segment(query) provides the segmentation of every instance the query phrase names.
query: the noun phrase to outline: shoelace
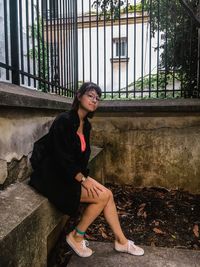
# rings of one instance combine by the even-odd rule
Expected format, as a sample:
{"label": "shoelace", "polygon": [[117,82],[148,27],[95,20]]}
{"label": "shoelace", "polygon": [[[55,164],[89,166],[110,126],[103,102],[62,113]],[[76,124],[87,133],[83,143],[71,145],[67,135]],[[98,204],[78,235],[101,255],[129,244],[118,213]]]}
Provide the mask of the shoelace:
{"label": "shoelace", "polygon": [[82,242],[82,246],[84,250],[88,245],[89,247],[89,242],[87,240],[83,240]]}
{"label": "shoelace", "polygon": [[135,250],[136,248],[136,247],[133,241],[129,240],[128,244],[128,248],[129,250],[132,245]]}

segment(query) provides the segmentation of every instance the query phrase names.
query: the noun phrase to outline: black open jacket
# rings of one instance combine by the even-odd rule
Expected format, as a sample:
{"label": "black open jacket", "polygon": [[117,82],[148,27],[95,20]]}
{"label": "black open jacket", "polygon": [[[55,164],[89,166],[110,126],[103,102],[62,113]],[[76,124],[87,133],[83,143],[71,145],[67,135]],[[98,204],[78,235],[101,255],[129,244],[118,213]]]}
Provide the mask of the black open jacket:
{"label": "black open jacket", "polygon": [[80,139],[76,132],[79,129],[80,121],[77,111],[71,109],[70,111],[59,114],[54,121],[49,131],[49,140],[48,140],[50,151],[47,157],[45,158],[40,167],[33,172],[29,183],[32,186],[45,196],[63,212],[69,215],[75,215],[78,209],[80,203],[81,185],[75,178],[76,174],[80,172],[86,176],[90,173],[87,167],[91,151],[90,146],[90,135],[91,125],[86,116],[84,120],[83,133],[85,137],[86,145],[86,150],[82,153]]}

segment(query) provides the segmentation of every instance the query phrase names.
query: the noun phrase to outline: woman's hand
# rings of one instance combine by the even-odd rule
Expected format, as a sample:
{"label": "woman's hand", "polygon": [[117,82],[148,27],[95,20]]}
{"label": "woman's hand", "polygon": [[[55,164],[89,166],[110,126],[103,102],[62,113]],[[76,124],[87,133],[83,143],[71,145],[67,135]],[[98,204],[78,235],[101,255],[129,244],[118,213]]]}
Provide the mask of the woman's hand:
{"label": "woman's hand", "polygon": [[102,192],[103,192],[102,188],[99,186],[98,186],[97,182],[96,184],[93,178],[92,180],[92,178],[88,176],[86,180],[82,182],[82,186],[87,190],[88,196],[92,196],[94,198],[96,194],[98,198],[101,191]]}

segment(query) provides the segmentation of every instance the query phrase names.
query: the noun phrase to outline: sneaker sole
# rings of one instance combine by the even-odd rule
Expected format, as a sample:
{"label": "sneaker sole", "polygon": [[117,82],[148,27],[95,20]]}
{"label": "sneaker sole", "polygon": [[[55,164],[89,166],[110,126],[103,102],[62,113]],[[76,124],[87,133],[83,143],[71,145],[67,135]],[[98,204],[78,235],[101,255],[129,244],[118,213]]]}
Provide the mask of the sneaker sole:
{"label": "sneaker sole", "polygon": [[113,249],[116,251],[122,253],[126,253],[130,255],[137,256],[143,256],[144,255],[144,251],[143,254],[134,254],[127,251],[124,251],[118,250],[115,248]]}

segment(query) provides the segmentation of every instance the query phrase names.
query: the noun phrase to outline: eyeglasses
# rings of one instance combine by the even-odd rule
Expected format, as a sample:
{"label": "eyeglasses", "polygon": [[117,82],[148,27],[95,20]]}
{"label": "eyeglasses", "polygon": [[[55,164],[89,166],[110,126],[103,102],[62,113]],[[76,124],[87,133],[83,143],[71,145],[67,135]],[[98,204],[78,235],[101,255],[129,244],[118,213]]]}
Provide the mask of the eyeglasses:
{"label": "eyeglasses", "polygon": [[95,96],[91,94],[85,94],[91,101],[95,101],[94,100],[98,102],[100,101],[100,97],[99,96]]}

